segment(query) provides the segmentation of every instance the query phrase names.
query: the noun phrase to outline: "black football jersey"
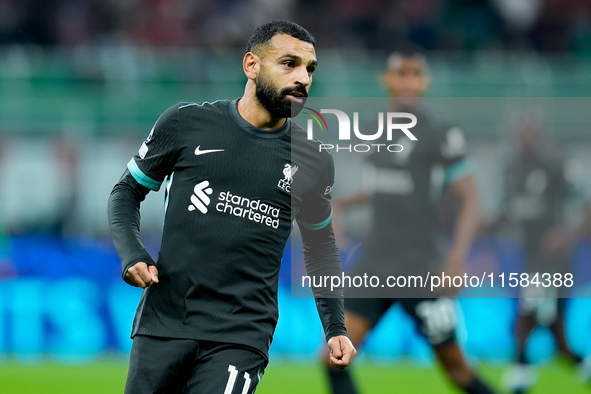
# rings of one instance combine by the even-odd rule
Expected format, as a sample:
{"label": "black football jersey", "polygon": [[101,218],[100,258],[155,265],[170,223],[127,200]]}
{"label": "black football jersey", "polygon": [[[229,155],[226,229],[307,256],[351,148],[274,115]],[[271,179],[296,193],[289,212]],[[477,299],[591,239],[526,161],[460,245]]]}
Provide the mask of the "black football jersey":
{"label": "black football jersey", "polygon": [[[384,261],[390,261],[394,264],[414,264],[418,261],[434,261],[439,259],[440,234],[437,221],[436,206],[438,193],[434,189],[434,185],[440,189],[443,184],[470,174],[472,170],[466,155],[467,147],[461,128],[445,126],[420,112],[413,111],[417,118],[417,125],[411,130],[418,140],[412,141],[405,136],[394,142],[403,146],[401,152],[390,152],[383,150],[374,153],[366,159],[363,181],[365,191],[370,197],[373,223],[372,230],[366,242],[367,257],[365,261],[369,263],[374,262],[382,266]],[[442,179],[437,182],[433,179],[436,174],[441,174]]]}
{"label": "black football jersey", "polygon": [[504,211],[508,218],[522,227],[525,251],[528,256],[543,254],[541,247],[541,238],[547,230],[562,223],[563,217],[563,212],[570,186],[565,175],[564,161],[559,157],[541,152],[540,154],[529,157],[516,157],[511,160],[505,170],[505,192]]}
{"label": "black football jersey", "polygon": [[330,154],[319,151],[317,141],[307,139],[306,133],[289,119],[281,128],[270,131],[256,128],[242,118],[237,109],[237,100],[198,104],[184,103],[173,106],[162,115],[136,155],[128,162],[128,169],[138,183],[152,190],[158,190],[164,182],[166,188],[165,217],[161,247],[157,260],[159,283],[144,290],[134,321],[133,335],[137,334],[236,343],[251,346],[266,354],[278,319],[277,292],[279,271],[283,250],[295,219],[305,228],[316,230],[324,228],[331,221],[330,194],[334,177],[334,163]]}

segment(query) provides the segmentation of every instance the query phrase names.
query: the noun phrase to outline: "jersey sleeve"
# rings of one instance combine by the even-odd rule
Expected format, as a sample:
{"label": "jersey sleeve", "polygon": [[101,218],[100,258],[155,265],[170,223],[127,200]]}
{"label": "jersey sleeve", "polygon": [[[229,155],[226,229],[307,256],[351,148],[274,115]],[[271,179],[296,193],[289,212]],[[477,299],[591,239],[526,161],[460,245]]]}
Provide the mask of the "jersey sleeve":
{"label": "jersey sleeve", "polygon": [[146,249],[141,240],[140,233],[140,205],[150,190],[140,185],[132,176],[129,171],[125,171],[119,182],[114,187],[109,197],[108,204],[108,218],[114,244],[117,251],[121,259],[122,267],[122,278],[127,281],[126,274],[128,269],[135,264],[139,262],[143,262],[149,265],[156,265],[156,264]]}
{"label": "jersey sleeve", "polygon": [[551,198],[555,202],[554,206],[556,211],[553,215],[557,218],[564,218],[564,210],[569,201],[574,195],[575,187],[574,189],[574,184],[571,180],[569,175],[567,172],[567,164],[563,157],[555,159],[554,170],[554,180],[550,182],[552,185],[550,191],[552,194]]}
{"label": "jersey sleeve", "polygon": [[[321,174],[316,185],[304,198],[300,209],[296,218],[301,232],[304,251],[304,258],[307,274],[312,277],[341,276],[343,271],[331,224],[332,214],[330,203],[332,189],[334,181],[334,163],[331,155],[327,153],[327,158],[324,169]],[[313,291],[318,313],[325,333],[326,340],[339,335],[347,335],[344,323],[344,311],[343,288],[339,287],[332,289],[328,288],[314,288]]]}
{"label": "jersey sleeve", "polygon": [[572,180],[572,176],[569,172],[568,163],[562,158],[557,160],[556,171],[557,173],[556,177],[557,189],[557,193],[563,197],[566,197],[570,192],[574,190],[574,181]]}
{"label": "jersey sleeve", "polygon": [[449,183],[473,173],[473,167],[467,156],[467,152],[468,148],[464,133],[459,127],[451,127],[443,129],[446,131],[438,135],[435,157],[436,161],[444,167],[445,183]]}
{"label": "jersey sleeve", "polygon": [[332,218],[332,212],[330,203],[332,190],[334,182],[334,162],[332,156],[327,153],[327,157],[324,168],[315,187],[303,197],[302,203],[296,218],[299,225],[311,230],[319,230],[327,226],[330,222]]}
{"label": "jersey sleeve", "polygon": [[167,175],[169,175],[173,172],[174,162],[178,153],[178,146],[176,142],[178,135],[178,105],[175,105],[163,113],[157,121],[147,138],[140,147],[137,154],[128,162],[127,167],[130,173],[139,184],[153,191],[157,191]]}

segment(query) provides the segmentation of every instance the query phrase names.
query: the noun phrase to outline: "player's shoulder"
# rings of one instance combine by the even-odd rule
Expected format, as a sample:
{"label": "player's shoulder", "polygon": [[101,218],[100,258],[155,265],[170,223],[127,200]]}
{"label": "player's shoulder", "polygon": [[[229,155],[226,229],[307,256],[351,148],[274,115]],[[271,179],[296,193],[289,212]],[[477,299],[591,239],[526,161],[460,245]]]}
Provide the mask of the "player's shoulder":
{"label": "player's shoulder", "polygon": [[154,128],[158,134],[169,133],[176,133],[180,130],[184,129],[184,125],[188,123],[190,124],[201,123],[201,121],[227,114],[230,102],[227,100],[220,100],[212,102],[179,102],[167,108],[159,117]]}
{"label": "player's shoulder", "polygon": [[312,155],[323,162],[333,162],[333,158],[332,155],[328,149],[323,148],[324,144],[323,142],[315,138],[309,138],[308,133],[301,128],[298,124],[291,120],[291,129],[290,136],[291,134],[292,151],[295,147],[297,151],[301,151],[305,152],[309,155]]}
{"label": "player's shoulder", "polygon": [[540,156],[540,161],[551,171],[556,171],[561,172],[567,164],[567,158],[564,152],[560,149],[555,149],[551,146],[547,146],[543,147]]}
{"label": "player's shoulder", "polygon": [[315,141],[312,139],[313,140],[308,139],[307,131],[306,133],[296,122],[291,119],[290,120],[290,132],[292,141],[296,142],[299,144],[305,145],[309,145],[311,146],[310,142]]}
{"label": "player's shoulder", "polygon": [[447,116],[443,114],[439,111],[436,111],[431,108],[421,108],[421,110],[419,113],[419,121],[423,120],[422,121],[426,123],[429,129],[436,133],[441,135],[445,135],[449,130],[456,129],[461,131],[458,125],[451,119]]}
{"label": "player's shoulder", "polygon": [[220,112],[227,111],[230,101],[228,100],[218,100],[211,102],[179,102],[167,108],[161,115],[161,119],[168,119],[188,114],[192,114],[208,112]]}
{"label": "player's shoulder", "polygon": [[180,102],[176,104],[170,108],[175,108],[177,112],[191,113],[216,112],[220,113],[225,112],[228,110],[230,104],[230,100],[215,100],[217,101],[193,102]]}

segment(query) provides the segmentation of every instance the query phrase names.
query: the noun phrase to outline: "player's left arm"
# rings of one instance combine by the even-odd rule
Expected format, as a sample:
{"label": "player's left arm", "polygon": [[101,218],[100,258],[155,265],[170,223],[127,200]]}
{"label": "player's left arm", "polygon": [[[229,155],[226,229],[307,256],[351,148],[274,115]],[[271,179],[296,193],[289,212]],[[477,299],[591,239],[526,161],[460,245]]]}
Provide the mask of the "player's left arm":
{"label": "player's left arm", "polygon": [[481,218],[479,197],[472,164],[467,155],[467,144],[462,130],[457,127],[452,127],[446,131],[439,145],[439,160],[444,165],[445,180],[459,199],[460,206],[452,236],[452,242],[444,269],[447,275],[462,275],[465,271],[465,262],[472,243],[479,229]]}
{"label": "player's left arm", "polygon": [[[454,228],[452,244],[448,256],[446,268],[454,274],[459,275],[465,273],[465,262],[472,243],[479,229],[481,219],[479,197],[475,180],[473,175],[467,175],[452,182],[451,187],[458,197],[460,201],[460,207]],[[460,271],[456,273],[452,271]]]}
{"label": "player's left arm", "polygon": [[[313,291],[318,313],[320,317],[330,351],[330,363],[338,368],[347,368],[355,356],[357,352],[352,343],[348,337],[344,322],[344,311],[343,288],[339,287],[332,289],[328,287],[313,287]],[[304,247],[304,259],[308,276],[317,277],[335,276],[341,278],[343,271],[331,224],[328,222],[323,228],[310,228],[309,224],[298,221]],[[320,282],[311,279],[315,284]]]}
{"label": "player's left arm", "polygon": [[[557,223],[546,231],[540,240],[540,249],[546,253],[566,253],[574,248],[578,240],[583,236],[585,228],[589,219],[585,214],[587,208],[585,205],[585,194],[581,184],[578,180],[576,167],[563,158],[555,158],[554,175],[551,179],[551,188],[553,194],[552,198],[556,200],[554,216],[558,218]],[[565,212],[570,208],[583,213],[575,223],[568,223],[565,219]]]}
{"label": "player's left arm", "polygon": [[[296,218],[301,233],[304,250],[304,258],[307,274],[311,277],[342,276],[343,272],[331,222],[332,214],[330,203],[332,186],[334,182],[334,164],[331,156],[327,156],[326,166],[321,175],[317,186],[304,197],[301,208]],[[319,316],[323,326],[327,342],[331,355],[330,363],[339,368],[346,368],[355,356],[356,351],[348,337],[344,322],[344,313],[343,288],[313,287],[313,291]]]}

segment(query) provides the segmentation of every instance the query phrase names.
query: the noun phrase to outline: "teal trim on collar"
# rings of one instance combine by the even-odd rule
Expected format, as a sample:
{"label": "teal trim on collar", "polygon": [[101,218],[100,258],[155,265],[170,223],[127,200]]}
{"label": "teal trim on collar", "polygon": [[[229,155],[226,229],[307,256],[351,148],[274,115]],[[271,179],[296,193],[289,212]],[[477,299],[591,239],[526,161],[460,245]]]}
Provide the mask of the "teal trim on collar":
{"label": "teal trim on collar", "polygon": [[278,138],[283,136],[289,132],[291,124],[291,119],[287,117],[285,124],[277,129],[273,130],[265,130],[257,127],[251,124],[242,117],[239,112],[237,107],[239,99],[234,99],[229,104],[229,109],[231,116],[240,127],[248,133],[255,136],[262,138]]}

